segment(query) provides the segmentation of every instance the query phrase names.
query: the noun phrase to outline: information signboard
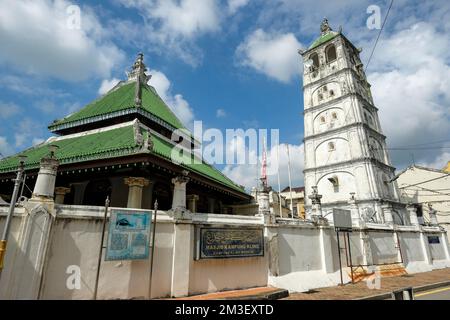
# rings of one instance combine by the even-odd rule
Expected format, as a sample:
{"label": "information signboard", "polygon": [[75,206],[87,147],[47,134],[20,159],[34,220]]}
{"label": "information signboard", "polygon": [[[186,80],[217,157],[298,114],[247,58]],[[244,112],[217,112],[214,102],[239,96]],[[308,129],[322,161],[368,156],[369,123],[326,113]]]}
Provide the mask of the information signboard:
{"label": "information signboard", "polygon": [[264,239],[263,230],[259,228],[225,228],[201,227],[198,231],[198,246],[197,259],[228,258],[240,258],[249,257],[264,256]]}
{"label": "information signboard", "polygon": [[105,260],[109,261],[114,260],[134,260],[147,259],[149,256],[149,244],[151,220],[151,211],[138,211],[130,209],[112,209],[111,212]]}
{"label": "information signboard", "polygon": [[352,230],[352,226],[351,211],[349,210],[339,209],[333,208],[333,220],[334,226],[337,231],[350,231]]}

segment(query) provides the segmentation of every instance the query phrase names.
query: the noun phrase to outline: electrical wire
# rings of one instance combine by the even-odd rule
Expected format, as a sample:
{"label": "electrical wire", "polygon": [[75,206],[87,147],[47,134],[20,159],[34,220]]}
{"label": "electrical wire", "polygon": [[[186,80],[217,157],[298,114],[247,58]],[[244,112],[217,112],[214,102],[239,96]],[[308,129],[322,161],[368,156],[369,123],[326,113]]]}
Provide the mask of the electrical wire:
{"label": "electrical wire", "polygon": [[382,25],[375,42],[365,68],[365,70],[366,72],[370,62],[373,55],[378,42],[389,15],[389,13],[393,4],[394,0],[391,0],[391,2],[386,14],[385,18]]}
{"label": "electrical wire", "polygon": [[437,143],[450,142],[450,139],[444,139],[446,140],[442,140],[427,142],[416,144],[406,145],[400,147],[412,147],[417,146],[428,145]]}
{"label": "electrical wire", "polygon": [[399,189],[403,189],[407,187],[411,187],[420,185],[421,184],[427,183],[429,182],[438,180],[450,176],[450,173],[446,174],[446,175],[439,177],[428,180],[424,180],[426,181],[419,182],[415,184],[410,184],[400,187],[399,188]]}

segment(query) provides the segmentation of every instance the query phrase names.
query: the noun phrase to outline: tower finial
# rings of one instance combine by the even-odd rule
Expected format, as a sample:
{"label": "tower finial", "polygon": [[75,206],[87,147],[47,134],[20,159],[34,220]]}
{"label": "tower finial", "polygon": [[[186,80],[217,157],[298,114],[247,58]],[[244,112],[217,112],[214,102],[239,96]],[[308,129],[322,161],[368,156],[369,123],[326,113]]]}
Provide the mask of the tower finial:
{"label": "tower finial", "polygon": [[321,35],[323,35],[329,32],[330,31],[332,31],[331,27],[329,25],[328,19],[325,17],[322,22],[320,27],[321,33]]}

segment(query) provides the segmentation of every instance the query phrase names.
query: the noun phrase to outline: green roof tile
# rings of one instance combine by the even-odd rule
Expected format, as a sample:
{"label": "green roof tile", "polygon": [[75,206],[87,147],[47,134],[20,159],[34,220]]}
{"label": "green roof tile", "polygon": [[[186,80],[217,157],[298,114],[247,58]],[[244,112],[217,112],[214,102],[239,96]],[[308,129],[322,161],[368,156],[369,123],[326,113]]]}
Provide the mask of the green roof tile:
{"label": "green roof tile", "polygon": [[[49,154],[48,144],[53,144],[59,147],[55,154],[56,158],[63,164],[75,163],[97,159],[110,158],[129,154],[133,153],[138,146],[135,143],[133,126],[128,126],[101,132],[90,134],[54,141],[44,143],[26,150],[20,154],[26,155],[27,157],[25,164],[26,169],[34,169],[39,167],[40,159]],[[0,160],[0,173],[5,172],[12,172],[16,170],[19,162],[18,155],[17,155]]]}
{"label": "green roof tile", "polygon": [[[56,130],[58,126],[70,124],[79,121],[92,119],[117,112],[122,111],[135,109],[135,94],[136,82],[133,81],[122,85],[87,105],[80,110],[64,118],[53,123],[48,127],[52,130]],[[141,84],[142,100],[142,109],[150,113],[176,129],[185,128],[181,122],[159,96],[153,88],[147,85]]]}
{"label": "green roof tile", "polygon": [[[219,183],[227,186],[236,190],[240,192],[245,192],[244,188],[236,184],[230,179],[223,174],[217,169],[210,165],[204,162],[200,163],[195,163],[192,157],[187,153],[189,152],[184,152],[182,156],[180,156],[180,160],[179,164],[186,168],[186,169],[194,171],[199,174],[214,180]],[[158,136],[152,135],[151,140],[153,144],[153,152],[167,159],[172,160],[172,155],[173,145],[167,141],[164,140]]]}
{"label": "green roof tile", "polygon": [[[141,153],[141,146],[135,143],[133,124],[124,127],[93,133],[52,141],[47,142],[26,150],[20,154],[27,155],[25,166],[26,170],[39,168],[39,164],[41,159],[49,154],[49,145],[53,144],[59,147],[55,154],[56,158],[60,161],[60,164],[68,164],[101,159],[106,159]],[[195,164],[188,155],[185,155],[178,164],[187,169],[195,172],[228,187],[241,192],[246,191],[224,175],[218,170],[212,166],[204,162]],[[151,152],[172,162],[171,157],[172,150],[174,145],[163,139],[150,133],[153,148]],[[17,155],[0,160],[0,173],[14,172],[17,169],[19,162],[18,154]],[[144,136],[148,134],[144,131]]]}
{"label": "green roof tile", "polygon": [[314,48],[332,39],[339,34],[336,32],[331,31],[327,33],[323,35],[322,35],[312,43],[312,45],[307,49],[309,50]]}

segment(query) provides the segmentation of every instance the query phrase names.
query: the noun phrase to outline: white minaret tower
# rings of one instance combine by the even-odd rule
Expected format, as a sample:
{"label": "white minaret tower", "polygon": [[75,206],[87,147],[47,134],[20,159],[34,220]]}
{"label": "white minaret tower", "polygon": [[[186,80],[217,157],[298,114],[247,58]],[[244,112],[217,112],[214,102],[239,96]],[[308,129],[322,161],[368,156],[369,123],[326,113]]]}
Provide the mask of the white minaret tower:
{"label": "white minaret tower", "polygon": [[[351,209],[357,207],[356,217],[353,217],[356,225],[358,219],[369,222],[392,224],[408,224],[405,205],[400,204],[396,184],[390,180],[394,177],[395,168],[391,165],[386,147],[386,138],[382,133],[377,109],[374,104],[370,88],[359,55],[360,51],[342,33],[333,31],[325,18],[321,25],[321,35],[307,50],[301,52],[304,62],[303,88],[304,96],[305,194],[306,208],[311,212],[311,200],[309,196],[317,185],[317,193],[322,195],[321,203],[323,215],[331,212],[332,208]],[[332,214],[325,216],[332,221]]]}

